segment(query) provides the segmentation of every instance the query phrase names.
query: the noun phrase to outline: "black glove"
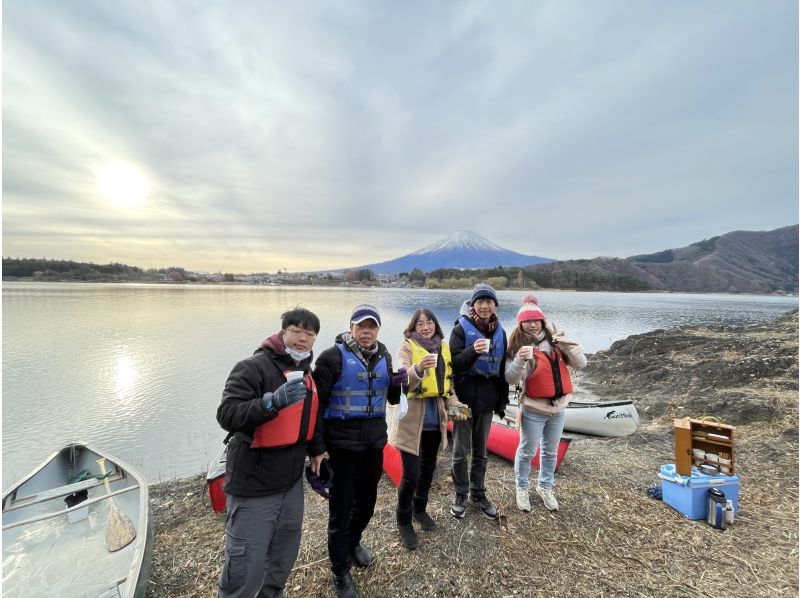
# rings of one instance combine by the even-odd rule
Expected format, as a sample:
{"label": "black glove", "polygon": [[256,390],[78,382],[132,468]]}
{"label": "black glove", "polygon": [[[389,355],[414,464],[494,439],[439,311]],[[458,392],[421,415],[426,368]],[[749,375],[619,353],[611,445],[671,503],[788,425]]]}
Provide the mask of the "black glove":
{"label": "black glove", "polygon": [[272,407],[279,410],[296,403],[304,399],[306,395],[305,381],[301,378],[298,379],[286,382],[272,393],[265,393],[262,399],[264,406],[268,409]]}
{"label": "black glove", "polygon": [[394,387],[399,387],[403,384],[406,384],[408,381],[407,368],[401,368],[395,373],[390,374],[391,386]]}

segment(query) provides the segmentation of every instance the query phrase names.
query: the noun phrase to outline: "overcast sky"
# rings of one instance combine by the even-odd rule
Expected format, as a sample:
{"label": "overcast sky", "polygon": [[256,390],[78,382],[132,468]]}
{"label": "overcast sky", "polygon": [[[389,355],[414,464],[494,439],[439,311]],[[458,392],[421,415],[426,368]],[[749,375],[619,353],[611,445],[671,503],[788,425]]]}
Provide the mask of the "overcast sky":
{"label": "overcast sky", "polygon": [[20,0],[3,3],[3,255],[127,263],[147,267],[178,265],[197,270],[245,272],[347,267],[394,258],[418,249],[460,229],[471,229],[507,249],[561,259],[603,255],[623,257],[675,247],[734,230],[767,230],[798,222],[798,8],[796,0],[498,2],[277,2]]}

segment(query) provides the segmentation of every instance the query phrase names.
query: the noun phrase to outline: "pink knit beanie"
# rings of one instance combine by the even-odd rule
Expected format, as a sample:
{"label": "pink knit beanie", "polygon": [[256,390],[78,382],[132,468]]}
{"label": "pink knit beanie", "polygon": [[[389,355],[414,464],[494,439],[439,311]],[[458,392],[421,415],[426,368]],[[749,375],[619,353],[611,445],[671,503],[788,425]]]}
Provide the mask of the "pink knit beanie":
{"label": "pink knit beanie", "polygon": [[524,297],[522,301],[522,306],[518,312],[516,319],[517,324],[518,324],[524,321],[541,320],[545,320],[545,315],[539,307],[538,304],[538,300],[534,295],[530,294]]}

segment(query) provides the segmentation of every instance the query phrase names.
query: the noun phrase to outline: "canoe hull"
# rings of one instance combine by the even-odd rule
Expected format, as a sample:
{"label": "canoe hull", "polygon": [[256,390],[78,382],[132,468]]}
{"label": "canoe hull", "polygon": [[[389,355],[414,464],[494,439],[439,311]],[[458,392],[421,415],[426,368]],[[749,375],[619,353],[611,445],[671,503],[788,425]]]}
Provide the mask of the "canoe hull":
{"label": "canoe hull", "polygon": [[565,420],[564,427],[565,431],[608,437],[623,437],[635,433],[639,426],[639,416],[635,406],[631,400],[622,401],[588,402],[571,401],[565,411]]}
{"label": "canoe hull", "polygon": [[[149,496],[146,480],[139,472],[119,459],[83,443],[73,443],[54,453],[30,474],[7,490],[3,496],[3,596],[10,598],[17,596],[119,596],[123,598],[136,598],[146,596],[154,532],[149,510]],[[100,473],[96,460],[106,458],[105,465],[114,504],[131,520],[137,535],[130,544],[112,554],[105,545],[105,533],[110,507],[108,492],[98,477]]]}

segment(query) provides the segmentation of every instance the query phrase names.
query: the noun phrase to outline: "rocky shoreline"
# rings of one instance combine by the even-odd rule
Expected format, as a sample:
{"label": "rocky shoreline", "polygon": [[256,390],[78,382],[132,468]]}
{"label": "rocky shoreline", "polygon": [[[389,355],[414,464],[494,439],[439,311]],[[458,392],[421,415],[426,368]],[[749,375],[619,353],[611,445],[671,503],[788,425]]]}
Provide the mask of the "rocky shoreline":
{"label": "rocky shoreline", "polygon": [[[375,515],[363,538],[379,558],[369,570],[353,572],[363,596],[528,596],[543,595],[796,596],[798,592],[798,317],[796,310],[773,321],[749,327],[685,327],[632,336],[589,358],[589,366],[575,377],[579,394],[603,399],[634,398],[642,418],[642,428],[631,437],[615,439],[575,436],[556,480],[561,511],[548,513],[534,495],[532,513],[522,513],[515,508],[512,464],[490,455],[486,487],[503,514],[499,522],[491,522],[472,510],[461,522],[448,515],[451,487],[447,474],[450,451],[441,456],[432,491],[431,512],[440,526],[434,533],[421,532],[419,549],[410,553],[401,546],[394,522],[395,488],[385,476],[380,483]],[[658,466],[672,461],[672,418],[711,416],[736,426],[737,472],[741,476],[740,511],[735,524],[725,533],[686,519],[666,505],[647,496],[645,489],[658,483]],[[224,515],[215,515],[209,507],[204,474],[150,486],[156,537],[148,597],[213,596],[222,562]],[[287,586],[287,596],[333,596],[326,547],[327,504],[307,489],[305,518],[300,553]]]}

